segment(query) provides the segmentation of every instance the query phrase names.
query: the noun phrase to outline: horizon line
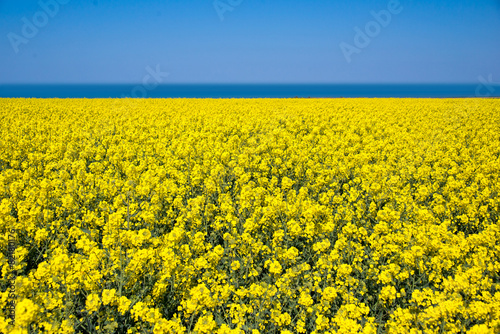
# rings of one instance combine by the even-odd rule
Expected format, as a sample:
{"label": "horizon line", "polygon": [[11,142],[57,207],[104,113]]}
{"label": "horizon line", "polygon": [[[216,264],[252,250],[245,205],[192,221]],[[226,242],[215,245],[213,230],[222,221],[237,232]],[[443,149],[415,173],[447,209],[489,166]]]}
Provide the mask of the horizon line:
{"label": "horizon line", "polygon": [[[307,82],[303,83],[299,82],[284,83],[280,82],[201,82],[181,82],[159,83],[158,86],[181,85],[476,85],[479,83],[477,82],[362,82],[358,83],[348,82]],[[63,82],[50,82],[48,83],[0,83],[0,86],[39,86],[44,85],[48,86],[63,85],[91,85],[95,86],[114,85],[141,85],[141,82],[137,82],[117,83],[118,82],[101,83],[97,82],[93,83],[85,82],[86,83],[71,82],[67,83]],[[500,83],[492,83],[492,85],[500,85]]]}

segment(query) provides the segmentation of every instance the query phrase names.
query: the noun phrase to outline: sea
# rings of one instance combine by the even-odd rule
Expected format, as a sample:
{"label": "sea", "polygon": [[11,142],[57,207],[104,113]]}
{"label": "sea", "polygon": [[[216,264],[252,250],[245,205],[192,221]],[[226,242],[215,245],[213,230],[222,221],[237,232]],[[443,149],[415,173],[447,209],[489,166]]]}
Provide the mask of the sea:
{"label": "sea", "polygon": [[153,86],[146,86],[139,84],[51,84],[10,85],[0,84],[0,97],[5,98],[145,98],[296,98],[436,98],[498,97],[500,97],[500,84],[487,84],[478,82],[477,84],[168,84]]}

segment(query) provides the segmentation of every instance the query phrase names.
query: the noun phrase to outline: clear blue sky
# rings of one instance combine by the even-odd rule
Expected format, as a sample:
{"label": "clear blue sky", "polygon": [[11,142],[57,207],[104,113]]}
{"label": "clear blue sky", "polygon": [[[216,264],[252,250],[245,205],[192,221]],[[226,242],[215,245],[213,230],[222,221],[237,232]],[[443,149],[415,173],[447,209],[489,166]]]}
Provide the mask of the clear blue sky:
{"label": "clear blue sky", "polygon": [[[482,0],[400,1],[399,12],[381,18],[383,25],[377,22],[371,13],[387,10],[393,0],[351,1],[323,0],[217,0],[217,11],[212,0],[59,0],[58,7],[41,5],[58,0],[0,0],[0,83],[140,83],[150,70],[159,69],[170,74],[162,79],[164,83],[471,83],[477,83],[479,77],[492,75],[494,82],[500,82],[500,0]],[[365,35],[367,24],[370,29],[369,45],[359,37],[356,45],[356,26]]]}

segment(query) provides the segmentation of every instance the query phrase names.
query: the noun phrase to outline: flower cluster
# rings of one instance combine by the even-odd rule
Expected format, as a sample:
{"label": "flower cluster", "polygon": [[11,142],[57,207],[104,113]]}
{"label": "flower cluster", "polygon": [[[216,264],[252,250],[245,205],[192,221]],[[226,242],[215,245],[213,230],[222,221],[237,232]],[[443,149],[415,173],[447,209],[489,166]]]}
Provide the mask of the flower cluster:
{"label": "flower cluster", "polygon": [[[203,99],[64,99],[0,99],[0,332],[103,333],[441,333],[500,333],[500,101],[492,99],[254,99],[221,100]],[[16,321],[10,322],[8,309],[11,271],[15,271]],[[9,230],[16,229],[15,266],[9,266]]]}

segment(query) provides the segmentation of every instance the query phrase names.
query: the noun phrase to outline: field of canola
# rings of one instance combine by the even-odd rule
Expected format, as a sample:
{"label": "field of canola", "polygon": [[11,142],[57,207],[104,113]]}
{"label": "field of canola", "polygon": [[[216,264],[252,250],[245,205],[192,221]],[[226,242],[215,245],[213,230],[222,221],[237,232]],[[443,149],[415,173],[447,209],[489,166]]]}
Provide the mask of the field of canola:
{"label": "field of canola", "polygon": [[[0,333],[237,333],[500,333],[500,100],[490,99],[146,99],[46,99],[0,99]],[[15,289],[15,328],[9,318],[10,289]],[[15,253],[9,254],[9,242],[15,237]]]}

